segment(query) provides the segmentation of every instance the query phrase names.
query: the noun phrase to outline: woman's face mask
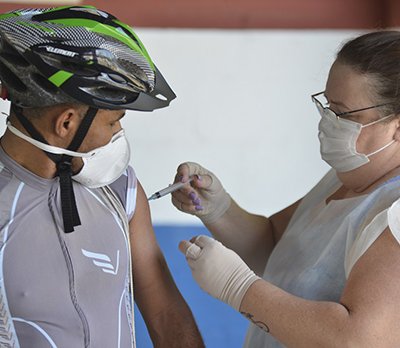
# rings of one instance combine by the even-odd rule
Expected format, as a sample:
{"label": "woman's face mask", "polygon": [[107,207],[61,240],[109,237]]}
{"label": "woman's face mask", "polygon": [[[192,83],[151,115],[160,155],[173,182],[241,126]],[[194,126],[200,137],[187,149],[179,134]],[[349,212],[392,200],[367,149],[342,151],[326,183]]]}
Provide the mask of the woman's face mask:
{"label": "woman's face mask", "polygon": [[128,166],[130,158],[130,147],[128,142],[122,129],[114,135],[109,143],[105,145],[85,153],[76,152],[42,143],[24,134],[7,122],[8,129],[17,136],[27,141],[33,145],[47,152],[55,154],[64,154],[69,156],[82,158],[83,162],[83,166],[79,173],[71,177],[76,181],[89,188],[96,188],[110,184],[121,176]]}
{"label": "woman's face mask", "polygon": [[357,140],[362,129],[382,121],[392,116],[390,115],[373,122],[363,125],[359,123],[338,117],[329,109],[319,109],[321,117],[318,128],[319,132],[320,150],[322,159],[326,161],[332,168],[339,172],[346,172],[360,167],[370,161],[369,157],[383,150],[387,147],[394,143],[394,139],[387,144],[371,153],[367,154],[358,153],[356,149]]}

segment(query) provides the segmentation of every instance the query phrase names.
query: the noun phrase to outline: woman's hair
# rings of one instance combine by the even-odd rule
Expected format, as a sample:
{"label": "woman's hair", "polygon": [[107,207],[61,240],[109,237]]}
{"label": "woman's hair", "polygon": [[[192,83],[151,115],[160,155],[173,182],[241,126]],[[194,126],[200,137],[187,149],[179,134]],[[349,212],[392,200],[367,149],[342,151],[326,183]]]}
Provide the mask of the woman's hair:
{"label": "woman's hair", "polygon": [[369,75],[372,79],[372,86],[376,94],[379,103],[391,103],[385,109],[386,114],[391,113],[400,114],[400,31],[383,31],[369,32],[345,43],[338,53],[336,61],[349,66],[359,73]]}

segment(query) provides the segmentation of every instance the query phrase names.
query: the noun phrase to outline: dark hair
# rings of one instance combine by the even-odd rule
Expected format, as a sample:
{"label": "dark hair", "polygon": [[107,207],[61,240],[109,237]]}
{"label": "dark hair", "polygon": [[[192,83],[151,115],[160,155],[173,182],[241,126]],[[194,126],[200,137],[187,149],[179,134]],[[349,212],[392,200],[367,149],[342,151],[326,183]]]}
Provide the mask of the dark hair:
{"label": "dark hair", "polygon": [[360,36],[347,42],[337,54],[337,62],[347,65],[362,74],[366,74],[372,76],[372,85],[378,98],[380,103],[391,103],[385,109],[386,113],[391,113],[400,114],[400,31],[383,31],[371,32]]}

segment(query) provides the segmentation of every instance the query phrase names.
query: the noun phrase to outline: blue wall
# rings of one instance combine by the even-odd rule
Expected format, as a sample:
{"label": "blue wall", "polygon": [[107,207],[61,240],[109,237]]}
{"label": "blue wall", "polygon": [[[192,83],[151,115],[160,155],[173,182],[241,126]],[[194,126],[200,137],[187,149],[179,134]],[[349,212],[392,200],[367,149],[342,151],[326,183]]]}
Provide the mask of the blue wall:
{"label": "blue wall", "polygon": [[[200,289],[193,279],[189,268],[185,261],[183,254],[179,252],[178,247],[179,241],[186,239],[188,240],[195,235],[204,234],[209,235],[209,232],[204,227],[182,226],[155,226],[155,231],[158,241],[166,259],[171,272],[179,289],[191,308],[194,316],[202,335],[207,348],[237,348],[242,347],[245,335],[248,325],[248,321],[237,312],[225,304],[213,298]],[[139,311],[136,308],[136,335],[138,348],[151,348],[152,344],[148,335],[147,330]]]}

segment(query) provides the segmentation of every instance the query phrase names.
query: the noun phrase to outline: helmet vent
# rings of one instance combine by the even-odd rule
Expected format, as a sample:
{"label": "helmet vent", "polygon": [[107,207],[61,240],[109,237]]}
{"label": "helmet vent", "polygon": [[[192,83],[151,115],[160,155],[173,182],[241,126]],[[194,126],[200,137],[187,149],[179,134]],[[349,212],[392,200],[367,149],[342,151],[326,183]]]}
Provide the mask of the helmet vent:
{"label": "helmet vent", "polygon": [[2,77],[2,79],[4,83],[8,88],[9,89],[14,89],[19,92],[23,92],[27,91],[27,88],[24,83],[20,80],[18,76],[11,71],[4,63],[0,61],[0,73]]}
{"label": "helmet vent", "polygon": [[44,55],[40,58],[44,61],[51,66],[57,69],[64,70],[73,73],[77,75],[82,76],[94,77],[99,75],[99,71],[95,68],[79,63],[69,61],[65,61],[56,56],[50,55],[44,56]]}
{"label": "helmet vent", "polygon": [[107,87],[80,87],[81,90],[87,93],[93,97],[101,100],[106,98],[113,101],[113,103],[117,105],[135,101],[138,97],[140,93],[132,93],[130,90],[125,93],[119,89],[115,89]]}
{"label": "helmet vent", "polygon": [[42,75],[36,74],[32,74],[31,76],[35,83],[36,83],[42,88],[47,91],[51,93],[54,93],[58,91],[58,88],[44,77]]}
{"label": "helmet vent", "polygon": [[17,65],[21,67],[27,67],[31,64],[20,55],[18,54],[14,54],[7,52],[3,52],[1,57],[14,65]]}

